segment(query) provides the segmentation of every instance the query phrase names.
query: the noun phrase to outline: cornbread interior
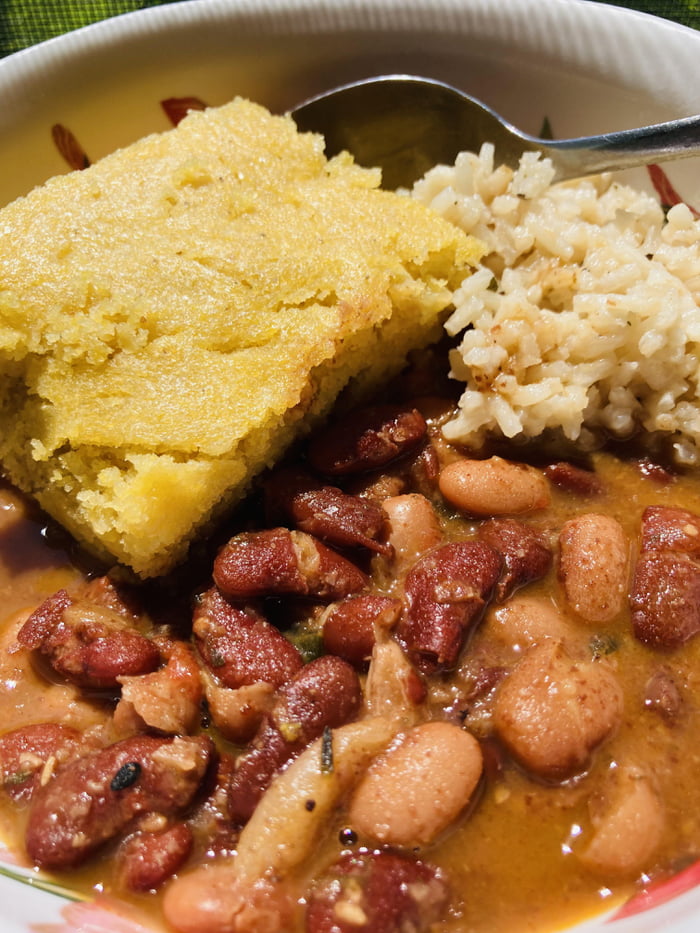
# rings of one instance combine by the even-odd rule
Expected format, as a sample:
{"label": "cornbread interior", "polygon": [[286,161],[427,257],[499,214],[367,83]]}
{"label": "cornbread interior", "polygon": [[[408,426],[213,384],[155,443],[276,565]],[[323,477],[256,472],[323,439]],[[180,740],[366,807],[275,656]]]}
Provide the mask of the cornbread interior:
{"label": "cornbread interior", "polygon": [[409,350],[437,338],[452,292],[479,257],[479,244],[412,199],[378,189],[379,173],[356,166],[347,154],[326,161],[321,137],[298,133],[291,118],[273,116],[259,106],[239,98],[228,105],[190,114],[173,130],[145,138],[86,169],[55,178],[0,211],[0,453],[7,476],[98,555],[126,565],[145,578],[176,566],[199,531],[244,495],[253,477],[276,459],[299,433],[323,416],[346,385],[368,390],[400,368]]}

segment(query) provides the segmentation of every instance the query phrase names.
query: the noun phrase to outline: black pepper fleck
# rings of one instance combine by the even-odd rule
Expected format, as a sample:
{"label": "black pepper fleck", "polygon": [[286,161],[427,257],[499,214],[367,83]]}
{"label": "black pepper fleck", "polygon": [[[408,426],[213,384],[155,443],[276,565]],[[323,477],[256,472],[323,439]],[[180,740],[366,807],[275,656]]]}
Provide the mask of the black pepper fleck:
{"label": "black pepper fleck", "polygon": [[124,790],[133,785],[138,779],[142,770],[141,766],[138,762],[135,761],[126,763],[120,767],[112,779],[110,785],[110,789],[115,792]]}

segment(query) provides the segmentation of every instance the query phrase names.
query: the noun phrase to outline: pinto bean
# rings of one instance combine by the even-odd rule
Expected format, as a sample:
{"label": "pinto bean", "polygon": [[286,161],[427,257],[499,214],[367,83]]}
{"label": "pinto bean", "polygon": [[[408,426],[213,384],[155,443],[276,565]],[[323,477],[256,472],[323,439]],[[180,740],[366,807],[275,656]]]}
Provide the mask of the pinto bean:
{"label": "pinto bean", "polygon": [[389,497],[382,502],[382,507],[387,515],[390,527],[388,541],[392,548],[397,572],[400,573],[409,567],[424,553],[439,544],[443,537],[441,526],[432,504],[426,497],[418,493],[408,493]]}
{"label": "pinto bean", "polygon": [[383,467],[420,445],[426,437],[428,424],[417,409],[394,405],[379,405],[354,411],[314,437],[309,445],[308,458],[312,466],[321,473],[336,476],[365,472]]}
{"label": "pinto bean", "polygon": [[138,736],[87,754],[63,767],[49,783],[37,789],[31,805],[25,839],[28,856],[38,865],[52,869],[63,869],[79,865],[106,842],[127,830],[134,819],[141,814],[156,812],[167,814],[179,812],[189,805],[201,783],[213,754],[212,741],[203,736],[170,739]]}
{"label": "pinto bean", "polygon": [[288,685],[281,690],[279,698],[255,739],[252,749],[239,758],[229,789],[228,802],[230,818],[240,826],[247,821],[276,772],[327,728],[335,728],[354,719],[361,705],[361,688],[356,674],[351,666],[339,658],[324,656],[307,664]]}
{"label": "pinto bean", "polygon": [[323,641],[325,650],[330,654],[339,656],[360,670],[365,669],[369,662],[375,642],[375,625],[387,630],[394,626],[398,620],[402,609],[402,603],[398,599],[370,593],[351,597],[332,606],[324,622],[323,629]]}
{"label": "pinto bean", "polygon": [[641,556],[636,565],[630,597],[632,628],[637,639],[654,648],[677,648],[700,632],[700,564],[686,554],[672,551],[650,551]]}
{"label": "pinto bean", "polygon": [[421,931],[431,929],[445,916],[449,903],[449,890],[442,873],[426,862],[398,853],[386,851],[346,853],[320,876],[307,898],[306,933],[402,933],[409,930]]}
{"label": "pinto bean", "polygon": [[30,800],[36,787],[50,779],[55,769],[75,754],[79,754],[84,741],[81,733],[76,729],[53,723],[39,723],[19,728],[0,736],[0,774],[2,789],[16,802]]}
{"label": "pinto bean", "polygon": [[121,688],[121,697],[114,714],[115,726],[123,731],[145,731],[149,729],[174,735],[192,731],[199,717],[203,692],[198,665],[191,648],[186,643],[174,641],[166,645],[163,650],[168,658],[167,664],[157,671],[136,677],[118,677]]}
{"label": "pinto bean", "polygon": [[571,636],[571,627],[555,606],[552,601],[546,598],[517,594],[502,605],[491,609],[487,615],[486,624],[489,632],[500,642],[511,647],[514,652],[520,652],[547,639],[563,641]]}
{"label": "pinto bean", "polygon": [[583,847],[574,849],[577,856],[588,869],[607,878],[633,876],[646,867],[659,845],[665,828],[665,816],[660,800],[649,779],[635,768],[628,767],[610,772],[606,780],[590,803],[593,836]]}
{"label": "pinto bean", "polygon": [[649,506],[643,511],[641,526],[641,553],[657,550],[677,551],[696,557],[700,554],[700,516],[686,509],[663,506]]}
{"label": "pinto bean", "polygon": [[545,576],[551,567],[553,559],[551,550],[535,529],[515,519],[492,519],[481,524],[478,530],[478,539],[492,547],[502,555],[504,563],[503,571],[496,588],[496,598],[500,601],[506,600],[515,589]]}
{"label": "pinto bean", "polygon": [[257,879],[241,878],[236,872],[236,862],[231,857],[219,859],[178,877],[164,891],[163,912],[169,926],[178,933],[277,933],[298,928],[299,908],[291,890],[283,883],[263,877]]}
{"label": "pinto bean", "polygon": [[266,596],[293,595],[333,601],[362,590],[367,585],[367,578],[355,565],[306,533],[282,528],[276,528],[255,532],[245,532],[235,536],[221,549],[215,560],[213,574],[215,583],[223,594],[230,599],[239,600]]}
{"label": "pinto bean", "polygon": [[493,713],[493,724],[498,735],[514,757],[529,771],[547,780],[563,780],[581,771],[587,766],[592,751],[615,729],[622,715],[623,701],[621,689],[613,670],[605,660],[577,661],[571,659],[560,644],[547,641],[530,649],[512,673],[502,683],[497,693]]}
{"label": "pinto bean", "polygon": [[405,586],[407,609],[397,627],[398,637],[420,668],[426,670],[452,667],[456,662],[469,626],[476,620],[486,604],[500,575],[502,564],[501,554],[484,543],[468,541],[445,544],[431,551],[417,562],[406,577]]}
{"label": "pinto bean", "polygon": [[471,734],[458,726],[447,722],[433,721],[412,728],[370,765],[351,798],[348,815],[349,824],[360,833],[383,844],[407,847],[431,843],[458,818],[467,805],[480,779],[483,762],[478,742]]}
{"label": "pinto bean", "polygon": [[550,492],[548,483],[542,472],[528,465],[505,460],[495,456],[488,459],[478,460],[463,458],[454,461],[443,468],[439,478],[439,488],[445,499],[461,511],[476,516],[496,516],[521,513],[546,508],[550,501]]}
{"label": "pinto bean", "polygon": [[211,588],[198,598],[193,615],[193,632],[201,655],[208,667],[225,686],[235,688],[262,682],[278,687],[290,680],[302,667],[303,661],[297,649],[257,611],[250,607],[230,604],[215,588]]}
{"label": "pinto bean", "polygon": [[178,823],[160,832],[138,832],[125,839],[117,854],[117,876],[121,886],[131,891],[142,892],[157,889],[183,866],[191,853],[194,841],[191,829],[184,823]]}
{"label": "pinto bean", "polygon": [[28,618],[18,633],[17,640],[22,647],[41,652],[57,672],[72,682],[80,685],[101,688],[117,687],[119,676],[135,676],[153,671],[160,664],[160,653],[156,644],[132,627],[131,622],[112,610],[87,602],[76,601],[64,590],[60,590],[42,603]]}
{"label": "pinto bean", "polygon": [[610,516],[589,512],[565,523],[560,532],[560,558],[559,573],[567,600],[578,615],[587,622],[609,622],[620,612],[624,605],[627,592],[629,569],[629,542],[626,534],[619,522]]}

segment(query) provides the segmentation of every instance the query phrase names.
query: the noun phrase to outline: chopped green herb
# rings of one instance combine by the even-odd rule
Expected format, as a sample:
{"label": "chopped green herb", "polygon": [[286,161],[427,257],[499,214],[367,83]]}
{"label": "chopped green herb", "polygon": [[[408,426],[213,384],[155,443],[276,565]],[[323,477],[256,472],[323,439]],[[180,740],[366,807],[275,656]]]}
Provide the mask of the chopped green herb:
{"label": "chopped green herb", "polygon": [[618,648],[618,642],[612,636],[596,634],[589,640],[589,647],[594,660],[615,652]]}
{"label": "chopped green herb", "polygon": [[3,778],[2,785],[7,787],[14,786],[21,784],[28,780],[32,775],[33,771],[19,771],[8,774]]}
{"label": "chopped green herb", "polygon": [[295,646],[302,656],[304,663],[308,663],[324,654],[322,634],[319,630],[315,630],[311,628],[306,624],[302,624],[285,633],[286,638]]}
{"label": "chopped green herb", "polygon": [[331,773],[334,769],[332,735],[332,731],[329,726],[324,727],[321,742],[321,770],[325,773]]}

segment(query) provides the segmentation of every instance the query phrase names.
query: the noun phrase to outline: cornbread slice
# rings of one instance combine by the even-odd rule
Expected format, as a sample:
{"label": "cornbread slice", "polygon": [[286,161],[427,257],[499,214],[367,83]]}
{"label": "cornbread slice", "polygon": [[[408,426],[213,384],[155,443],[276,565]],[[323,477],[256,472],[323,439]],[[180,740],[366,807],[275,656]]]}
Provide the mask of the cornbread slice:
{"label": "cornbread slice", "polygon": [[291,118],[273,116],[259,106],[239,98],[226,106],[190,114],[175,130],[147,137],[82,171],[59,176],[0,211],[0,456],[8,477],[98,555],[127,565],[143,578],[159,574],[181,562],[194,535],[244,494],[254,476],[276,459],[300,432],[324,415],[348,383],[364,391],[399,369],[409,350],[437,338],[452,292],[480,256],[480,244],[408,197],[378,190],[378,172],[357,167],[346,154],[326,161],[321,137],[298,133]]}

